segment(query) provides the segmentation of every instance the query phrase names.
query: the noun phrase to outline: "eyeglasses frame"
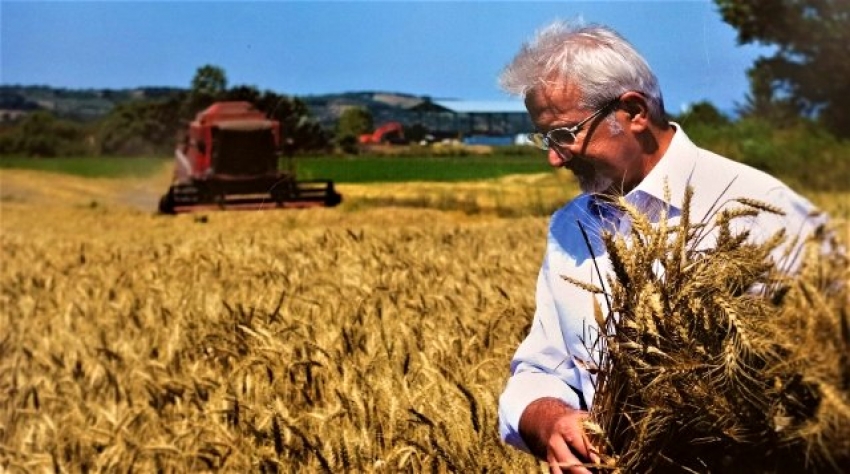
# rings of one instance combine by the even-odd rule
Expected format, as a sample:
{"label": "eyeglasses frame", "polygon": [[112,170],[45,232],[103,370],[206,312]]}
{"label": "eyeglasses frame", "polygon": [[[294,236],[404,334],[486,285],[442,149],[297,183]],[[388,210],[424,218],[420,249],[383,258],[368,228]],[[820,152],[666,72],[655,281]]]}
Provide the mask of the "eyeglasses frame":
{"label": "eyeglasses frame", "polygon": [[[605,112],[610,112],[611,108],[620,102],[620,96],[611,100],[605,105],[591,114],[591,115],[570,127],[559,127],[551,130],[545,133],[537,132],[527,134],[527,138],[536,146],[542,150],[547,151],[551,148],[550,143],[554,143],[555,146],[562,147],[570,146],[578,141],[577,135],[583,128],[586,124],[598,117]],[[550,135],[557,131],[565,131],[571,135],[572,139],[570,143],[562,143],[552,139]]]}

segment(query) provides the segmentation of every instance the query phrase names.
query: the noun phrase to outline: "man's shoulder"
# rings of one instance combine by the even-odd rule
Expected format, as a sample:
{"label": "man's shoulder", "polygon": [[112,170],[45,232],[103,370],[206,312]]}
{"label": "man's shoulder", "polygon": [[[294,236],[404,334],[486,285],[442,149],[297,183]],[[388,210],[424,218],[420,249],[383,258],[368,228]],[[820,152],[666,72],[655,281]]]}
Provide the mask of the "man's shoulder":
{"label": "man's shoulder", "polygon": [[702,198],[719,198],[734,199],[744,197],[756,199],[768,199],[780,195],[793,200],[803,198],[787,184],[773,175],[744,163],[723,156],[709,150],[700,148],[698,161],[694,170],[691,183],[696,192],[703,188],[713,189],[717,191],[722,190],[723,196],[702,196]]}
{"label": "man's shoulder", "polygon": [[589,213],[588,208],[590,197],[589,195],[582,193],[569,201],[564,205],[553,213],[550,219],[549,228],[550,232],[555,233],[561,233],[570,232],[578,228],[578,222],[587,220]]}
{"label": "man's shoulder", "polygon": [[[738,199],[744,198],[769,204],[785,213],[785,219],[795,221],[811,213],[816,212],[816,207],[805,197],[790,186],[775,176],[746,164],[727,158],[707,150],[701,150],[701,159],[705,160],[703,178],[714,181],[713,187],[715,191],[723,189],[717,196],[706,195],[698,196],[697,192],[700,188],[699,183],[694,183],[695,194],[694,199],[699,200],[717,200],[717,207],[722,207],[734,205]],[[766,213],[761,213],[757,219],[772,218]]]}
{"label": "man's shoulder", "polygon": [[573,219],[586,213],[588,208],[588,204],[590,197],[588,194],[582,193],[568,201],[568,202],[558,209],[552,214],[551,219],[553,222],[567,218]]}
{"label": "man's shoulder", "polygon": [[743,191],[758,192],[768,189],[787,186],[774,176],[744,163],[732,159],[708,149],[703,148],[692,142],[680,125],[676,124],[677,133],[670,151],[672,158],[663,169],[668,174],[681,174],[687,177],[687,183],[695,188],[724,189],[737,192]]}
{"label": "man's shoulder", "polygon": [[725,160],[726,164],[735,176],[739,177],[732,186],[741,192],[746,192],[750,194],[780,192],[784,194],[795,196],[799,194],[786,183],[779,178],[767,172],[756,168],[747,164],[724,157],[719,158]]}

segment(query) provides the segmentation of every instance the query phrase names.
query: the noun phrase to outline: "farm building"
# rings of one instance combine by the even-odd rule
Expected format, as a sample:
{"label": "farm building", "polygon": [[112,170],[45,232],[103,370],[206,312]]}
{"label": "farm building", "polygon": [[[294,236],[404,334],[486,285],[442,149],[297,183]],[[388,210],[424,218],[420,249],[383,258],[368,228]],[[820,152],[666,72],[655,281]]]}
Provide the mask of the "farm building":
{"label": "farm building", "polygon": [[426,100],[407,109],[416,116],[416,121],[422,124],[436,136],[460,138],[467,143],[501,145],[514,144],[514,137],[535,130],[522,101],[476,101],[454,100]]}

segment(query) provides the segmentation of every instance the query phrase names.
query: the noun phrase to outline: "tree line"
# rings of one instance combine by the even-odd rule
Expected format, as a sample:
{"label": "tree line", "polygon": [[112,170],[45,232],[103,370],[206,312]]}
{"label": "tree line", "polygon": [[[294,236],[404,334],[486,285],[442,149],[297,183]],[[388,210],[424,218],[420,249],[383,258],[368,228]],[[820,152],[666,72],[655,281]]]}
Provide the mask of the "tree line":
{"label": "tree line", "polygon": [[280,122],[283,136],[287,137],[287,152],[326,150],[332,143],[332,135],[311,118],[308,107],[298,98],[260,90],[253,86],[243,85],[228,88],[226,72],[218,66],[204,65],[196,71],[189,90],[176,90],[152,99],[142,98],[118,103],[102,118],[92,121],[85,121],[62,118],[47,110],[38,110],[32,107],[19,120],[4,124],[0,129],[0,155],[43,157],[72,156],[145,156],[170,155],[189,122],[202,110],[218,101],[238,100],[251,102],[269,117]]}

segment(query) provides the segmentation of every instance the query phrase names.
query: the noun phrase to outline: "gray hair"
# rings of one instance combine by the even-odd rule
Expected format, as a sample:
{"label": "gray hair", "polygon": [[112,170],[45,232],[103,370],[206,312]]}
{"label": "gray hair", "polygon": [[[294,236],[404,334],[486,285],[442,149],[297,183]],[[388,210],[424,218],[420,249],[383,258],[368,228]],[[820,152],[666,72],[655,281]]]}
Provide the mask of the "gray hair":
{"label": "gray hair", "polygon": [[535,86],[574,83],[581,93],[581,107],[598,108],[628,91],[638,91],[647,98],[650,118],[655,123],[666,123],[663,100],[657,79],[645,60],[629,42],[612,29],[599,25],[574,25],[559,20],[538,31],[532,40],[524,44],[518,53],[500,75],[499,82],[502,89],[514,95],[525,97]]}

